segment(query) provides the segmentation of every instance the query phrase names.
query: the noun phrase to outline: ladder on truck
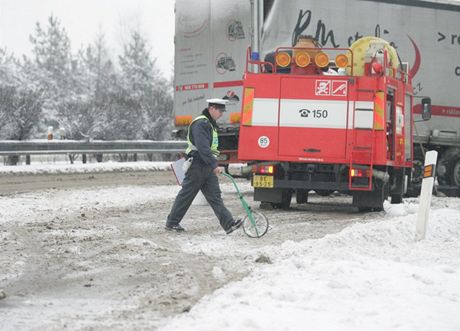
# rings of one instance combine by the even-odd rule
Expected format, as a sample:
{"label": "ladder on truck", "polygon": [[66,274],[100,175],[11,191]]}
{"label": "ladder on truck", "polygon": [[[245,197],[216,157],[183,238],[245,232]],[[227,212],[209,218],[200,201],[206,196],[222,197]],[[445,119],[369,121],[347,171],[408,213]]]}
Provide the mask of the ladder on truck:
{"label": "ladder on truck", "polygon": [[[349,177],[348,186],[349,190],[360,191],[372,191],[373,162],[374,158],[375,131],[374,124],[374,108],[356,108],[356,101],[352,110],[353,112],[352,130],[349,172]],[[357,90],[360,91],[371,92],[368,90]],[[357,118],[361,120],[357,124]],[[363,124],[363,122],[368,122]]]}

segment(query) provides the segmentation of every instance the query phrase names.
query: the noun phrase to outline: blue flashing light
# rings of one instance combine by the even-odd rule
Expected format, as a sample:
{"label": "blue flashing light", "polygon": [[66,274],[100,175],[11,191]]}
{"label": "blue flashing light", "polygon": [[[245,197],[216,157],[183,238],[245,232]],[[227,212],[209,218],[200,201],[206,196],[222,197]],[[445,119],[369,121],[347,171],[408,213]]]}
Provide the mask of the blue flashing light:
{"label": "blue flashing light", "polygon": [[255,61],[259,61],[260,57],[259,52],[252,52],[251,55],[251,60]]}

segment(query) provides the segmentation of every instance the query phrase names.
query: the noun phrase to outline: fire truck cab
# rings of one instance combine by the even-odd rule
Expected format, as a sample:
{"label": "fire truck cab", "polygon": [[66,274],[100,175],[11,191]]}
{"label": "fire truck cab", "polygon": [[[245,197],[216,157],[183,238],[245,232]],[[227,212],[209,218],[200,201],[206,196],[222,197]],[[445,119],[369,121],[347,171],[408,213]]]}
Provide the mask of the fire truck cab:
{"label": "fire truck cab", "polygon": [[[353,203],[361,211],[382,210],[384,200],[391,196],[391,203],[401,203],[407,179],[411,174],[413,154],[413,118],[412,109],[413,99],[411,79],[400,61],[395,49],[385,40],[374,37],[365,37],[358,40],[348,48],[322,48],[310,37],[301,35],[295,47],[279,47],[263,61],[251,60],[248,53],[244,81],[244,87],[239,138],[238,159],[252,164],[252,184],[254,188],[254,200],[262,202],[261,207],[289,208],[294,193],[297,203],[307,203],[308,192],[312,190],[321,195],[328,195],[335,191],[350,193],[353,197]],[[426,119],[430,117],[430,101],[427,97],[423,102]]]}

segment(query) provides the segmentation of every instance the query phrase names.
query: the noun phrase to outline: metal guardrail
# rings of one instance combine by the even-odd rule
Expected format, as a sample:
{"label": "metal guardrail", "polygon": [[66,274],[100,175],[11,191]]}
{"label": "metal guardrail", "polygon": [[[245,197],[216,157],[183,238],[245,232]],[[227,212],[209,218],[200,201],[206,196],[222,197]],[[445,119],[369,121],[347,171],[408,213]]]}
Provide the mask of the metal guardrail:
{"label": "metal guardrail", "polygon": [[131,153],[174,153],[183,152],[187,146],[187,141],[156,141],[144,140],[130,141],[126,140],[110,141],[85,141],[63,140],[14,141],[5,141],[0,141],[0,155],[35,155],[58,154],[84,154]]}

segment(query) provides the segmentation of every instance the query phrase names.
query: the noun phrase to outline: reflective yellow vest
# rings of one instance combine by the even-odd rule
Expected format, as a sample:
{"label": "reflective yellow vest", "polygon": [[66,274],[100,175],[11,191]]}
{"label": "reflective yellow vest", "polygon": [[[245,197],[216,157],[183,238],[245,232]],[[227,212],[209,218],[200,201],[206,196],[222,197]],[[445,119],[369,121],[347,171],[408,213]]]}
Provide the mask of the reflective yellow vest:
{"label": "reflective yellow vest", "polygon": [[[197,150],[197,148],[193,145],[191,141],[190,136],[191,127],[195,121],[202,119],[204,119],[209,122],[209,120],[205,115],[201,115],[197,117],[196,117],[189,126],[188,129],[187,138],[188,146],[186,150],[186,154],[188,155],[191,151]],[[218,133],[216,128],[210,123],[209,124],[211,125],[212,129],[212,142],[210,147],[211,149],[212,154],[217,158],[220,152],[218,150]]]}

